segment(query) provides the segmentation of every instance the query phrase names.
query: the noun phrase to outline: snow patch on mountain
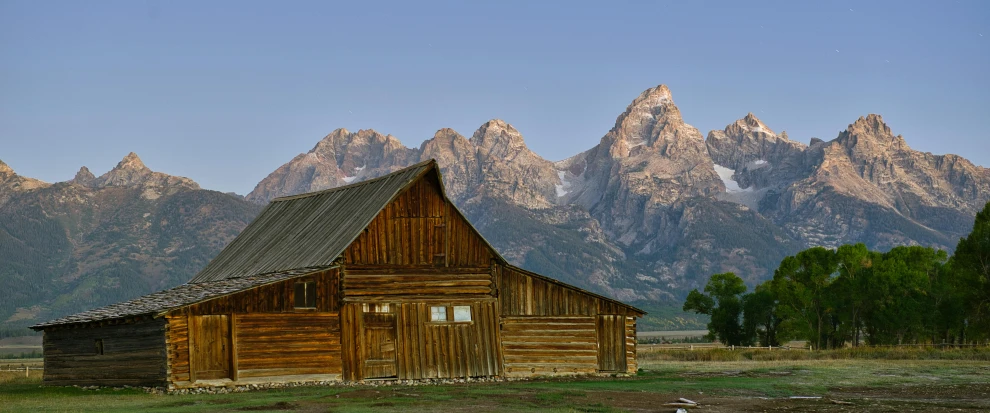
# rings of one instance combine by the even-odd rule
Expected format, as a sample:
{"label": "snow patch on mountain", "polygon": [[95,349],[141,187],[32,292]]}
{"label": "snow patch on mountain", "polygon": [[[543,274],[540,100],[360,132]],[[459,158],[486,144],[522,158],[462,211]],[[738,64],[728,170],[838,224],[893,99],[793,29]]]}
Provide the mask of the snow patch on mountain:
{"label": "snow patch on mountain", "polygon": [[566,171],[558,171],[557,173],[560,180],[561,184],[555,186],[556,194],[558,198],[565,196],[569,193],[568,189],[570,188],[571,184],[568,180]]}
{"label": "snow patch on mountain", "polygon": [[715,170],[725,185],[727,193],[752,192],[752,188],[741,188],[736,181],[732,178],[735,172],[734,170],[714,163]]}

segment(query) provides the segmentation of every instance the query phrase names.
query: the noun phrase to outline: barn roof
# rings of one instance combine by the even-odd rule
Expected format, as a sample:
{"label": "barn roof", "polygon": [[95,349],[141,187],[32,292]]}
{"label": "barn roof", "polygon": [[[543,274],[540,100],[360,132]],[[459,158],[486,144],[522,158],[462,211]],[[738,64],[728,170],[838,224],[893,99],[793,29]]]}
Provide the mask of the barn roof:
{"label": "barn roof", "polygon": [[201,283],[189,283],[134,299],[79,313],[31,326],[32,329],[41,329],[55,325],[84,323],[145,315],[155,315],[166,311],[252,288],[293,278],[332,268],[332,266],[325,266],[262,274],[245,277],[233,278]]}
{"label": "barn roof", "polygon": [[428,172],[437,170],[435,161],[429,160],[378,178],[322,191],[275,199],[215,258],[189,283],[196,283],[306,267],[332,264],[385,207],[407,186]]}

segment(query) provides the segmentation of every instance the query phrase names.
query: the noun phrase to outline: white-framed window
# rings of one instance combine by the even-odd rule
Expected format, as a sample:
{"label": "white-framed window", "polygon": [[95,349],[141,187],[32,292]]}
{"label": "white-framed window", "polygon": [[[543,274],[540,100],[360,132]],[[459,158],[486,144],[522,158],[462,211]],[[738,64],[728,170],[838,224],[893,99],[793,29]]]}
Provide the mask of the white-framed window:
{"label": "white-framed window", "polygon": [[472,321],[471,306],[453,306],[454,322],[468,322]]}
{"label": "white-framed window", "polygon": [[447,306],[431,306],[431,321],[436,322],[443,322],[447,321]]}

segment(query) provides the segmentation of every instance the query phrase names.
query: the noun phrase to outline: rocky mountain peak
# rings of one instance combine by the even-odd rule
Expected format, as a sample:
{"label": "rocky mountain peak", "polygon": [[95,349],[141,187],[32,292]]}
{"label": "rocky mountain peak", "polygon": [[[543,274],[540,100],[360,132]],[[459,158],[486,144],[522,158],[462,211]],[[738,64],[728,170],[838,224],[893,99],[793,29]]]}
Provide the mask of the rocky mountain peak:
{"label": "rocky mountain peak", "polygon": [[[142,187],[147,189],[143,195],[148,199],[156,199],[164,194],[170,194],[183,189],[200,189],[199,185],[188,178],[175,176],[153,171],[145,165],[135,152],[130,152],[111,170],[92,181],[89,185],[96,187]],[[77,175],[78,179],[81,173],[85,180],[85,173],[90,173],[84,166]]]}
{"label": "rocky mountain peak", "polygon": [[116,166],[114,169],[143,170],[148,170],[150,171],[136,153],[131,152],[123,158]]}
{"label": "rocky mountain peak", "polygon": [[14,170],[1,160],[0,161],[0,174],[14,174]]}
{"label": "rocky mountain peak", "polygon": [[2,161],[0,161],[0,206],[4,203],[15,193],[32,190],[38,188],[43,188],[51,185],[39,180],[18,175],[11,167]]}
{"label": "rocky mountain peak", "polygon": [[88,186],[94,182],[96,178],[94,174],[85,166],[82,166],[75,176],[71,182],[84,186]]}
{"label": "rocky mountain peak", "polygon": [[513,126],[499,119],[493,119],[482,125],[472,136],[470,142],[481,151],[495,157],[505,159],[514,158],[522,152],[529,152],[522,136]]}
{"label": "rocky mountain peak", "polygon": [[892,133],[891,128],[885,123],[880,115],[876,114],[870,114],[865,117],[861,116],[853,123],[849,125],[847,131],[853,134],[864,134],[879,137],[893,138],[895,136]]}

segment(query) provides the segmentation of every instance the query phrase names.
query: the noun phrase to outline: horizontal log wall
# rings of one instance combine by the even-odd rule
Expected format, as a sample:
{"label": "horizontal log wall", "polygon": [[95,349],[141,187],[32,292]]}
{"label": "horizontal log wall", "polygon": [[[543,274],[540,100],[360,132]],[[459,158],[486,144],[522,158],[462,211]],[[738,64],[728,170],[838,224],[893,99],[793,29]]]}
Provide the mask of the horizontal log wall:
{"label": "horizontal log wall", "polygon": [[182,313],[166,316],[167,324],[166,336],[168,360],[168,377],[171,382],[189,382],[191,379],[190,365],[189,330],[188,316]]}
{"label": "horizontal log wall", "polygon": [[431,174],[410,186],[382,211],[348,248],[343,255],[347,264],[387,264],[399,266],[439,266],[488,266],[493,256],[483,240],[451,203],[446,201],[440,191],[438,182]]}
{"label": "horizontal log wall", "polygon": [[322,313],[320,314],[253,314],[235,315],[234,324],[236,330],[237,378],[268,376],[315,374],[340,374],[342,370],[340,355],[340,327],[337,313]]}
{"label": "horizontal log wall", "polygon": [[413,299],[424,296],[442,297],[459,296],[492,296],[495,290],[490,268],[449,268],[423,269],[396,267],[388,268],[361,266],[347,266],[344,272],[342,284],[342,294],[346,300],[360,300],[364,298],[372,298],[376,300],[387,300],[393,297],[404,296]]}
{"label": "horizontal log wall", "polygon": [[627,373],[633,374],[637,372],[638,370],[636,339],[636,317],[631,316],[627,316],[625,322],[626,326],[625,333],[625,343],[627,367]]}
{"label": "horizontal log wall", "polygon": [[[166,382],[166,370],[165,321],[160,319],[113,325],[92,325],[69,328],[49,328],[44,332],[43,349],[45,355],[44,383],[53,385],[160,386]],[[97,353],[97,340],[102,340],[103,355]]]}
{"label": "horizontal log wall", "polygon": [[598,350],[596,326],[596,318],[592,316],[583,316],[569,317],[555,316],[549,317],[530,316],[526,317],[502,317],[501,338],[503,349],[505,375],[509,377],[520,377],[536,375],[575,374],[593,373],[598,371]]}

